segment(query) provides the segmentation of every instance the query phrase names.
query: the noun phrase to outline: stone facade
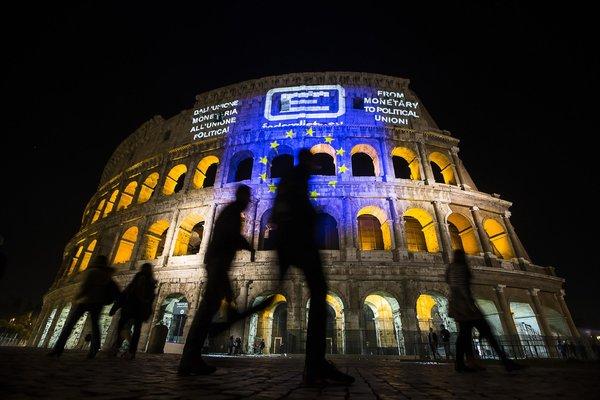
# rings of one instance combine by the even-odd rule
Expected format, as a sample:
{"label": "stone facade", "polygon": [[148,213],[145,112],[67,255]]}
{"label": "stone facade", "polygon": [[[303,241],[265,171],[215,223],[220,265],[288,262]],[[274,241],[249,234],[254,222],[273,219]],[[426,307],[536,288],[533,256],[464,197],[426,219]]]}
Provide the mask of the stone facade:
{"label": "stone facade", "polygon": [[[59,323],[61,310],[72,301],[90,256],[104,254],[116,262],[116,279],[123,288],[144,262],[152,262],[159,283],[153,319],[143,326],[140,348],[144,350],[153,326],[160,322],[182,324],[168,340],[167,351],[179,352],[202,293],[205,276],[202,262],[215,217],[226,203],[232,201],[240,154],[253,158],[250,177],[241,181],[252,187],[254,199],[245,215],[244,233],[258,250],[253,260],[247,252],[239,252],[231,272],[237,307],[245,308],[262,296],[279,293],[286,313],[273,309],[233,327],[230,334],[242,337],[246,351],[252,351],[248,343],[263,337],[267,352],[279,352],[275,335],[287,352],[302,352],[309,294],[300,271],[292,270],[279,288],[275,252],[264,249],[265,223],[261,223],[272,204],[277,180],[270,175],[273,159],[287,151],[294,157],[302,146],[326,153],[332,149],[336,176],[316,176],[311,185],[316,209],[334,218],[339,248],[322,251],[330,291],[331,323],[329,351],[343,353],[393,352],[406,355],[419,353],[427,326],[445,323],[452,330],[454,325],[444,312],[448,289],[443,276],[454,247],[464,247],[474,274],[474,292],[487,315],[496,321],[497,333],[516,340],[538,335],[547,355],[556,351],[551,339],[557,336],[578,336],[564,300],[564,280],[556,276],[553,268],[533,264],[510,222],[510,202],[479,191],[459,158],[458,138],[438,128],[404,79],[364,73],[329,72],[284,75],[243,82],[199,95],[195,107],[168,119],[157,116],[143,124],[118,147],[103,172],[98,190],[85,209],[81,227],[65,247],[63,263],[46,297],[30,345],[48,346]],[[314,85],[340,85],[346,89],[347,112],[342,124],[331,126],[266,127],[262,113],[265,93],[276,87],[302,87]],[[362,99],[374,90],[402,93],[407,101],[418,102],[418,116],[401,125],[372,123],[365,111],[352,106],[351,96]],[[228,134],[194,141],[189,129],[195,110],[241,98],[237,119]],[[374,216],[384,244],[366,250],[364,227],[359,222],[360,215]],[[352,167],[355,153],[366,153],[373,162],[374,176],[353,176]],[[218,161],[213,186],[203,187],[207,155]],[[414,234],[407,234],[407,224],[419,224],[422,248],[416,249]],[[410,177],[397,177],[395,156],[412,171]],[[116,321],[104,316],[104,333],[110,338]],[[201,235],[199,246],[189,255],[194,234]],[[83,335],[73,336],[72,347],[84,346]],[[222,351],[224,339],[214,337],[213,348]],[[188,319],[171,315],[175,306]]]}

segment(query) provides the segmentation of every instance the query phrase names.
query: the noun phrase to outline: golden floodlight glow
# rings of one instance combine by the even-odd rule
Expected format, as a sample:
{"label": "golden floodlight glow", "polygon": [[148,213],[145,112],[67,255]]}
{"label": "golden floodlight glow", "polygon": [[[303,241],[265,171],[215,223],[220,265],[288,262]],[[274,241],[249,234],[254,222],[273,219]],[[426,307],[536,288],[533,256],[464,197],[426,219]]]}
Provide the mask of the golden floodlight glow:
{"label": "golden floodlight glow", "polygon": [[394,156],[403,158],[406,161],[411,172],[410,177],[411,180],[421,180],[419,162],[416,153],[410,149],[405,147],[395,147],[392,152],[392,158]]}
{"label": "golden floodlight glow", "polygon": [[[423,209],[419,208],[411,208],[404,213],[404,217],[411,217],[418,222],[425,241],[427,252],[431,253],[435,253],[440,251],[435,225],[433,219],[429,213]],[[413,235],[407,235],[407,244],[410,251],[420,251],[420,247],[418,238]],[[413,220],[406,218],[405,220],[405,224],[414,224]],[[410,250],[413,249],[419,249],[419,250]]]}
{"label": "golden floodlight glow", "polygon": [[204,187],[204,180],[205,182],[207,172],[210,166],[214,164],[219,164],[219,159],[215,156],[205,156],[197,165],[193,179],[193,184],[194,188],[198,189]]}
{"label": "golden floodlight glow", "polygon": [[137,240],[138,228],[134,226],[126,230],[122,236],[113,262],[114,264],[118,264],[125,263],[130,261],[134,246]]}
{"label": "golden floodlight glow", "polygon": [[492,218],[489,218],[484,221],[483,225],[484,229],[488,236],[494,251],[497,256],[507,260],[515,257],[508,235],[503,226],[500,222]]}
{"label": "golden floodlight glow", "polygon": [[432,152],[429,156],[429,160],[437,165],[440,169],[444,179],[444,184],[455,185],[457,181],[455,180],[454,173],[451,162],[447,156],[439,152]]}

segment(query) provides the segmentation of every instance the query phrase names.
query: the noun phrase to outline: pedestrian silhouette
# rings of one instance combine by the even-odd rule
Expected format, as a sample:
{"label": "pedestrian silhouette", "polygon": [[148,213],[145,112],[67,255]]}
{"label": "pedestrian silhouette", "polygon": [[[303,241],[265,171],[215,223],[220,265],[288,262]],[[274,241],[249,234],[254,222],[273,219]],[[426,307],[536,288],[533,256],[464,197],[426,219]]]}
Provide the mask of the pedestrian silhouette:
{"label": "pedestrian silhouette", "polygon": [[71,311],[56,343],[53,349],[48,355],[57,357],[61,355],[68,338],[73,328],[79,319],[83,316],[85,312],[89,313],[91,319],[92,333],[91,345],[88,354],[88,358],[93,358],[100,349],[100,337],[99,316],[103,306],[109,304],[113,303],[119,294],[119,288],[112,278],[115,269],[108,266],[108,260],[106,256],[102,255],[98,255],[90,264],[88,270],[86,271],[78,293],[75,298],[76,305]]}
{"label": "pedestrian silhouette", "polygon": [[[119,296],[117,300],[109,312],[109,315],[114,315],[117,310],[121,308],[121,312],[117,326],[117,338],[112,347],[112,354],[116,355],[124,340],[127,339],[129,346],[128,352],[124,356],[131,359],[135,357],[139,341],[142,323],[148,320],[152,312],[152,307],[155,296],[155,289],[157,282],[154,278],[153,273],[153,265],[150,263],[144,263],[129,284]],[[130,325],[133,325],[133,335],[130,335]]]}
{"label": "pedestrian silhouette", "polygon": [[249,186],[241,185],[237,188],[235,201],[224,208],[215,222],[211,239],[206,252],[204,261],[206,266],[207,278],[204,295],[192,322],[183,351],[178,370],[178,375],[206,375],[214,372],[216,368],[206,364],[202,358],[202,349],[209,333],[214,334],[222,331],[235,322],[269,306],[274,297],[270,297],[253,307],[243,312],[239,312],[231,307],[228,311],[228,317],[226,321],[218,324],[211,324],[211,320],[217,312],[223,299],[230,305],[233,300],[233,293],[228,275],[231,264],[237,251],[243,249],[254,252],[254,250],[245,238],[240,234],[242,222],[241,214],[247,207],[251,199],[251,192]]}
{"label": "pedestrian silhouette", "polygon": [[434,359],[440,358],[440,356],[437,349],[439,344],[438,336],[437,335],[430,326],[428,336],[428,341],[431,351],[433,360]]}
{"label": "pedestrian silhouette", "polygon": [[504,351],[495,338],[488,323],[479,309],[472,295],[470,285],[471,273],[467,264],[464,250],[454,250],[453,262],[448,267],[446,273],[446,280],[450,288],[449,307],[449,315],[458,323],[459,331],[456,343],[456,349],[455,370],[461,372],[472,372],[478,369],[476,365],[467,366],[464,359],[474,359],[472,336],[473,327],[477,329],[481,338],[485,338],[498,355],[507,371],[522,369],[524,366],[516,363],[509,359]]}
{"label": "pedestrian silhouette", "polygon": [[327,286],[319,252],[315,239],[317,214],[312,205],[308,195],[308,182],[311,174],[315,167],[313,155],[307,148],[299,151],[299,163],[284,175],[279,184],[273,209],[272,222],[276,228],[276,236],[275,240],[280,270],[280,281],[283,281],[289,267],[293,265],[302,270],[305,276],[310,293],[310,306],[307,330],[305,367],[303,376],[304,384],[323,384],[327,379],[348,384],[354,382],[354,378],[340,371],[330,362],[325,359],[326,341],[326,302]]}
{"label": "pedestrian silhouette", "polygon": [[445,357],[447,361],[452,355],[450,341],[451,334],[449,330],[442,324],[441,326],[440,324],[440,335],[445,354]]}
{"label": "pedestrian silhouette", "polygon": [[228,345],[228,355],[232,355],[234,354],[235,342],[234,337],[235,336],[231,335],[228,340],[227,347]]}

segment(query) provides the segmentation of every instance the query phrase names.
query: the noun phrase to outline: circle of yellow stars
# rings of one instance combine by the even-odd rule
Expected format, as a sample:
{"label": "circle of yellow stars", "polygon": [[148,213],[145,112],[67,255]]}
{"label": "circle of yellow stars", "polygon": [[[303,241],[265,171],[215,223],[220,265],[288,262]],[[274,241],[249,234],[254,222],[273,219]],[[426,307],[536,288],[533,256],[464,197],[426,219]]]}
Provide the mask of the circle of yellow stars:
{"label": "circle of yellow stars", "polygon": [[[259,163],[265,165],[265,172],[261,173],[259,176],[262,182],[267,184],[269,193],[276,193],[277,189],[277,185],[268,179],[266,169],[268,167],[269,161],[267,155],[259,158]],[[333,143],[335,139],[330,132],[323,137],[324,143],[334,146]],[[296,132],[292,129],[287,130],[283,138],[288,139],[293,139],[297,137]],[[269,148],[277,153],[280,143],[276,140],[269,143]],[[337,174],[343,174],[349,171],[349,168],[344,164],[337,167]],[[339,149],[334,147],[336,157],[338,156],[343,157],[346,151],[340,145]],[[309,196],[312,200],[316,200],[319,195],[318,190],[314,189],[309,192]],[[314,137],[315,132],[311,126],[304,131],[304,135],[310,137]],[[335,188],[338,181],[335,179],[327,181],[328,186]]]}

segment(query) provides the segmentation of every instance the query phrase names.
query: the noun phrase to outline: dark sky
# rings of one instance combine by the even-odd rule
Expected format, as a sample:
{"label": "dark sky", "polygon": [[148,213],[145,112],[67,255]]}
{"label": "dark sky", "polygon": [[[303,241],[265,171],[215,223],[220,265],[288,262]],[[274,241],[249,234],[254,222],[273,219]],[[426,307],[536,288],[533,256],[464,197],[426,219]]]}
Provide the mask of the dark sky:
{"label": "dark sky", "polygon": [[327,2],[224,2],[222,9],[199,2],[171,2],[177,7],[165,8],[142,3],[129,5],[85,2],[74,8],[25,4],[21,9],[3,10],[1,30],[4,72],[2,78],[3,115],[0,235],[4,236],[9,269],[0,285],[0,297],[5,311],[22,303],[39,301],[55,275],[65,243],[78,229],[83,208],[95,191],[103,167],[118,144],[154,114],[169,117],[193,105],[195,94],[231,83],[280,73],[337,70],[374,72],[409,78],[413,89],[439,125],[461,139],[461,156],[480,189],[514,202],[512,222],[536,264],[555,266],[559,275],[566,278],[567,300],[579,326],[600,328],[598,246],[595,232],[598,226],[598,153],[593,143],[597,130],[598,52],[593,39],[596,13],[573,2],[559,6],[525,6],[512,2],[417,2],[401,2],[393,9],[372,1],[334,4]]}

